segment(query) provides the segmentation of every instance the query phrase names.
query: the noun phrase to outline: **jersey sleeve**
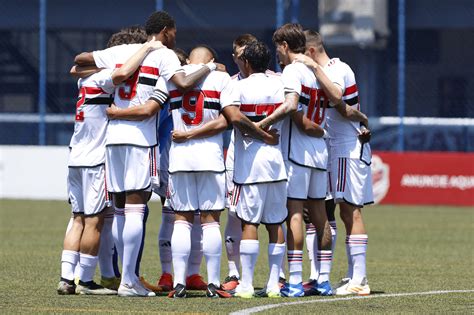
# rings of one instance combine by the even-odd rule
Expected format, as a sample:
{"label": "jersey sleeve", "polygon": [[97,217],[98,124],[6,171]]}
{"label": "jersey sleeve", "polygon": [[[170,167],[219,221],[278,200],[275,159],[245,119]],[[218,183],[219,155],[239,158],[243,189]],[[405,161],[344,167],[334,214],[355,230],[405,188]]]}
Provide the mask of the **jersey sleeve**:
{"label": "jersey sleeve", "polygon": [[290,93],[296,93],[301,96],[301,81],[299,73],[297,69],[296,64],[291,64],[287,66],[286,66],[283,71],[281,77],[282,80],[284,85],[284,90],[285,94]]}
{"label": "jersey sleeve", "polygon": [[149,100],[153,100],[162,105],[163,104],[168,100],[169,96],[169,90],[167,86],[167,82],[164,77],[159,77],[152,94],[149,98]]}
{"label": "jersey sleeve", "polygon": [[113,71],[110,69],[104,69],[98,73],[97,82],[96,82],[98,86],[102,88],[105,92],[111,94],[114,92],[115,86],[113,82],[112,76],[111,76]]}
{"label": "jersey sleeve", "polygon": [[221,109],[225,108],[227,106],[233,105],[240,106],[241,103],[240,98],[240,91],[238,82],[234,82],[236,81],[230,79],[230,76],[227,75],[225,80],[223,80],[223,89],[221,90],[220,101]]}
{"label": "jersey sleeve", "polygon": [[331,81],[339,87],[340,87],[343,93],[346,87],[345,82],[345,73],[342,66],[331,66],[327,69],[323,69],[325,73]]}
{"label": "jersey sleeve", "polygon": [[97,67],[101,68],[114,69],[116,66],[116,50],[121,46],[113,46],[115,47],[108,48],[104,50],[102,50],[94,51],[93,54],[94,60]]}
{"label": "jersey sleeve", "polygon": [[167,49],[164,53],[165,53],[160,69],[160,76],[164,77],[167,81],[171,79],[171,78],[175,73],[183,71],[179,60],[175,53],[171,50]]}

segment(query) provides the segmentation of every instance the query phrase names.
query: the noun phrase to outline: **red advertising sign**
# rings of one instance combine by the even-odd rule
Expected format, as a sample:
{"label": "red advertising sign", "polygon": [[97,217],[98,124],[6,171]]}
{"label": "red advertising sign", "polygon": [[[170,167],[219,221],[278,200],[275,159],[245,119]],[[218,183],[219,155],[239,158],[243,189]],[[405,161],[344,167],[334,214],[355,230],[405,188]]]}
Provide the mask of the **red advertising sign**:
{"label": "red advertising sign", "polygon": [[388,204],[410,204],[474,206],[474,153],[454,153],[412,152],[408,153],[374,152],[372,162],[372,167],[374,198],[377,203]]}

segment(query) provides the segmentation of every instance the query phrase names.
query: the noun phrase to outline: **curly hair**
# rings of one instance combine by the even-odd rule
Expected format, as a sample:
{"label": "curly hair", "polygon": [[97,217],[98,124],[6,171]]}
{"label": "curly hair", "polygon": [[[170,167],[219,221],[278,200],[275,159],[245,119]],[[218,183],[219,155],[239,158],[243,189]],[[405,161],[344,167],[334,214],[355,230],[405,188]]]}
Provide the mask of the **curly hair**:
{"label": "curly hair", "polygon": [[134,25],[121,29],[121,32],[126,33],[128,33],[135,37],[136,42],[141,43],[145,43],[147,40],[147,35],[144,28],[142,26],[138,25]]}
{"label": "curly hair", "polygon": [[172,28],[176,28],[175,21],[171,15],[164,11],[156,11],[150,15],[146,22],[145,27],[145,31],[148,36],[153,34],[157,34],[161,32],[165,27]]}

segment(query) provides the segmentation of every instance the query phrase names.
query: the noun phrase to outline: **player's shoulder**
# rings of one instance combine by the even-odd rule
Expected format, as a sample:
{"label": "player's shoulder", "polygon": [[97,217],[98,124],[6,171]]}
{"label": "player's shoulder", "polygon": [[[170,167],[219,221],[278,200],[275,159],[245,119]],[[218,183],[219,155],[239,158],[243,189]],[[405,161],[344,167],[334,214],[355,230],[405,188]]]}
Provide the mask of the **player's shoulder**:
{"label": "player's shoulder", "polygon": [[158,58],[161,59],[174,58],[172,59],[177,58],[177,57],[174,51],[166,47],[164,47],[162,48],[153,50],[147,55],[146,59],[154,59]]}
{"label": "player's shoulder", "polygon": [[340,71],[342,71],[346,73],[351,72],[353,72],[350,66],[346,63],[338,58],[332,58],[328,63],[327,67],[330,69],[334,69]]}
{"label": "player's shoulder", "polygon": [[87,77],[83,78],[79,80],[79,85],[82,86],[99,86],[106,80],[110,79],[113,71],[113,69],[104,69]]}

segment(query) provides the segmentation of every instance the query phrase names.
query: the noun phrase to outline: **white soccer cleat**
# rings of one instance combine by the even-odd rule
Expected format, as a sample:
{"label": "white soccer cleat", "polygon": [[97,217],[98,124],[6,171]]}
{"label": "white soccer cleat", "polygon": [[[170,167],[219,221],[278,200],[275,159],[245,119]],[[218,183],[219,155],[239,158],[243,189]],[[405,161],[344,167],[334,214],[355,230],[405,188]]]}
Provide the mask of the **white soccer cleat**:
{"label": "white soccer cleat", "polygon": [[157,295],[154,292],[150,291],[144,287],[138,282],[135,282],[133,285],[123,284],[120,285],[118,291],[118,296],[127,297],[153,297]]}
{"label": "white soccer cleat", "polygon": [[347,284],[351,279],[352,278],[342,278],[334,287],[334,289],[340,288],[341,287]]}
{"label": "white soccer cleat", "polygon": [[362,283],[353,283],[352,280],[350,281],[346,284],[336,289],[336,295],[356,295],[363,296],[370,295],[370,287],[369,287],[367,279],[364,277],[361,282]]}

